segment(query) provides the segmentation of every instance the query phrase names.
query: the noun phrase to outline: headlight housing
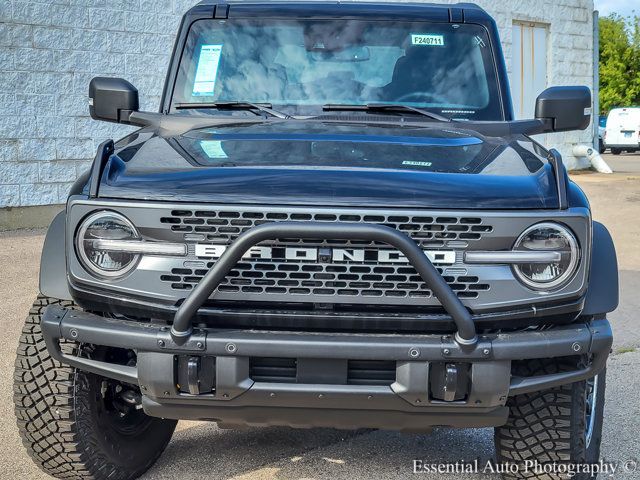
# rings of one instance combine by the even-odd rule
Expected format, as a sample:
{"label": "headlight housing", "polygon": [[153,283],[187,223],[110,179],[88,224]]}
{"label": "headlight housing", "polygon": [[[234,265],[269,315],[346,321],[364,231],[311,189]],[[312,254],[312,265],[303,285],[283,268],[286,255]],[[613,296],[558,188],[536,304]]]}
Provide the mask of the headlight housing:
{"label": "headlight housing", "polygon": [[133,252],[108,250],[98,247],[101,241],[140,241],[140,236],[134,225],[123,215],[110,211],[103,211],[91,215],[83,221],[79,229],[75,240],[77,253],[85,269],[94,276],[110,278],[122,277],[135,268],[141,255]]}
{"label": "headlight housing", "polygon": [[523,232],[516,242],[513,250],[520,251],[537,252],[546,251],[559,253],[559,260],[551,263],[526,263],[514,265],[513,269],[518,279],[529,288],[548,291],[560,288],[573,278],[579,264],[580,254],[578,243],[575,237],[569,229],[557,223],[547,222],[534,225]]}

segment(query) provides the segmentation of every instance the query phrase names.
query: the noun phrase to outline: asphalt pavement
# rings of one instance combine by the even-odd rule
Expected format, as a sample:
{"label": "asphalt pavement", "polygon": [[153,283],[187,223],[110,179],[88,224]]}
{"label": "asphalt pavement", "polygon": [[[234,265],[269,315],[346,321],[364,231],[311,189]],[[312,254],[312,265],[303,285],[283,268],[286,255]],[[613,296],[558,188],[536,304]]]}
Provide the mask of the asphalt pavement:
{"label": "asphalt pavement", "polygon": [[[437,429],[429,435],[413,435],[381,431],[296,430],[285,428],[258,428],[234,431],[220,430],[213,423],[181,422],[169,447],[158,463],[144,478],[151,479],[239,479],[272,480],[313,479],[350,480],[374,478],[382,480],[413,477],[413,461],[417,459],[433,463],[471,462],[478,459],[481,466],[494,456],[492,429],[454,430]],[[640,154],[615,157],[606,154],[606,159],[618,172],[613,175],[581,174],[574,177],[590,198],[595,218],[609,226],[617,245],[621,274],[621,306],[611,317],[615,333],[614,354],[608,363],[607,396],[603,455],[606,460],[620,465],[616,479],[639,479],[640,471],[623,471],[625,466],[632,467],[640,458],[640,374],[640,331],[637,318],[640,304]],[[23,320],[37,292],[37,274],[44,230],[0,233],[0,298],[3,314],[0,319],[0,430],[0,478],[49,478],[38,470],[25,453],[17,433],[11,397],[14,354]],[[467,474],[429,474],[419,474],[422,479],[469,479]],[[498,475],[480,474],[471,478],[498,479]]]}
{"label": "asphalt pavement", "polygon": [[613,155],[607,151],[603,156],[606,161],[617,174],[621,174],[640,175],[640,153],[622,153],[619,155]]}

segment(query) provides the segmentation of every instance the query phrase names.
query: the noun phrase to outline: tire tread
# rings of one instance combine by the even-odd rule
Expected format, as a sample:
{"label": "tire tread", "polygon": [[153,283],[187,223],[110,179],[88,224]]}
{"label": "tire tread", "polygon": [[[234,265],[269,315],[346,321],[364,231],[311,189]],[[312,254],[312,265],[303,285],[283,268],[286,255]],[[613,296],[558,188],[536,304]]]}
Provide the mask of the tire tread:
{"label": "tire tread", "polygon": [[[495,444],[498,463],[521,464],[528,460],[541,463],[584,463],[584,435],[574,435],[573,432],[584,432],[585,426],[584,417],[576,413],[584,410],[584,396],[585,382],[578,382],[543,391],[517,395],[509,398],[507,405],[510,409],[510,415],[507,424],[495,429]],[[560,360],[547,359],[520,363],[514,367],[514,373],[523,376],[547,375],[577,368],[575,359]],[[526,473],[521,471],[516,475],[504,474],[505,479],[559,480],[561,476],[545,474],[540,475],[530,471]]]}
{"label": "tire tread", "polygon": [[[54,304],[69,308],[77,308],[73,302],[56,300],[39,295],[33,305],[25,322],[18,346],[14,372],[14,403],[19,433],[26,450],[35,463],[46,473],[60,479],[125,479],[136,478],[153,465],[162,451],[134,470],[119,465],[106,455],[101,447],[91,415],[89,402],[90,392],[88,375],[71,367],[60,363],[49,356],[40,327],[40,320],[46,307]],[[61,341],[62,352],[70,354],[77,353],[78,344]]]}

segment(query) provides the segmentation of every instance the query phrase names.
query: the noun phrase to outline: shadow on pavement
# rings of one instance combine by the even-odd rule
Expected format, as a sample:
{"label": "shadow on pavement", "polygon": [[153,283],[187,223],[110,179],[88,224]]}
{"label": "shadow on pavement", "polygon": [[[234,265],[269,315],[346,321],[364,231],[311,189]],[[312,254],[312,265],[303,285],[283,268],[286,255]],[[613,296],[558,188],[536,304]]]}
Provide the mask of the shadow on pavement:
{"label": "shadow on pavement", "polygon": [[[300,430],[273,427],[240,431],[222,431],[212,424],[200,424],[177,433],[166,453],[146,478],[205,478],[243,480],[248,479],[290,480],[295,479],[398,479],[413,474],[413,460],[419,459],[433,463],[454,463],[460,459],[469,463],[478,458],[481,466],[494,457],[492,429],[458,430],[437,429],[431,434],[422,435],[380,431],[344,432],[324,429]],[[419,476],[425,479],[445,478],[453,480],[469,478],[466,473],[441,475],[426,473]],[[484,479],[500,478],[495,475],[474,475],[473,478]]]}

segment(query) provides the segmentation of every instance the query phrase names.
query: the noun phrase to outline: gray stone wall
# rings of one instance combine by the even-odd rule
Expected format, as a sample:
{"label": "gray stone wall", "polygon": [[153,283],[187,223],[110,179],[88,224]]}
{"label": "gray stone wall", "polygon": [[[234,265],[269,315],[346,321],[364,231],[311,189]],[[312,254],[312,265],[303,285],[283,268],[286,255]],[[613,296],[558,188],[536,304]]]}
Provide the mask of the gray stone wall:
{"label": "gray stone wall", "polygon": [[92,121],[88,116],[87,90],[90,79],[98,75],[126,77],[140,89],[142,108],[157,110],[169,56],[181,15],[196,2],[192,0],[66,0],[32,1],[0,0],[0,207],[64,203],[68,189],[77,176],[87,169],[99,143],[105,139],[121,137],[129,131],[127,127]]}
{"label": "gray stone wall", "polygon": [[[167,64],[181,16],[196,0],[64,0],[34,1],[0,0],[0,208],[7,207],[64,203],[70,185],[90,164],[98,144],[108,138],[118,138],[130,131],[127,127],[92,121],[88,116],[87,93],[89,80],[96,75],[123,76],[139,88],[143,109],[157,110]],[[510,66],[511,29],[514,20],[529,20],[550,25],[549,84],[584,84],[592,86],[592,0],[522,0],[507,2],[500,0],[478,0],[496,19],[501,30],[507,61]],[[547,142],[560,147],[571,166],[576,164],[570,153],[572,144],[591,140],[588,133],[548,136]]]}
{"label": "gray stone wall", "polygon": [[[539,24],[548,25],[549,31],[547,51],[548,65],[548,86],[567,85],[586,85],[593,90],[593,22],[594,0],[475,0],[475,2],[492,13],[499,27],[508,69],[511,75],[512,41],[512,24],[517,21],[527,21]],[[569,168],[586,168],[588,164],[585,158],[575,158],[572,153],[575,144],[593,144],[593,130],[591,126],[587,131],[545,135],[537,139],[546,146],[557,148],[562,154],[565,162]],[[449,3],[456,3],[451,0],[445,0]]]}

